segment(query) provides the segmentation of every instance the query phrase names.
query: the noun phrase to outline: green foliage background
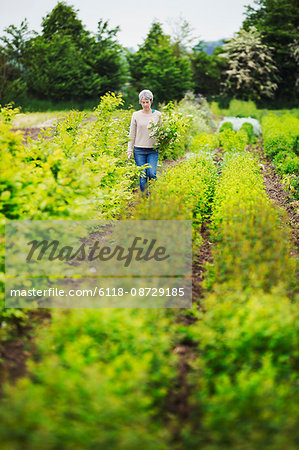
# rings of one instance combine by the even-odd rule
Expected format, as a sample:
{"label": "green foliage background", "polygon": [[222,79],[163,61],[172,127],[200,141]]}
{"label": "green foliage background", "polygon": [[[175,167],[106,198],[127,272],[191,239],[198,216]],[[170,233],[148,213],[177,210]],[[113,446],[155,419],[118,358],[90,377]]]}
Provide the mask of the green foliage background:
{"label": "green foliage background", "polygon": [[99,18],[97,33],[89,32],[78,17],[78,11],[63,1],[59,1],[52,11],[43,18],[40,34],[30,31],[26,19],[19,26],[11,25],[5,29],[5,33],[0,39],[0,103],[5,104],[13,101],[25,108],[38,109],[52,108],[62,102],[69,107],[83,107],[88,103],[94,106],[98,104],[99,97],[109,91],[122,92],[127,106],[137,107],[138,92],[145,88],[152,90],[157,103],[181,100],[188,90],[203,95],[211,101],[219,101],[226,106],[232,97],[257,101],[259,106],[290,107],[297,105],[299,84],[298,71],[298,6],[295,0],[285,0],[278,2],[271,0],[256,0],[256,8],[248,7],[242,27],[234,37],[215,47],[212,54],[207,54],[205,42],[199,41],[194,45],[191,28],[186,21],[181,22],[177,33],[172,36],[164,33],[161,22],[154,20],[143,42],[139,44],[137,51],[123,47],[118,41],[119,26],[111,28],[108,21]]}

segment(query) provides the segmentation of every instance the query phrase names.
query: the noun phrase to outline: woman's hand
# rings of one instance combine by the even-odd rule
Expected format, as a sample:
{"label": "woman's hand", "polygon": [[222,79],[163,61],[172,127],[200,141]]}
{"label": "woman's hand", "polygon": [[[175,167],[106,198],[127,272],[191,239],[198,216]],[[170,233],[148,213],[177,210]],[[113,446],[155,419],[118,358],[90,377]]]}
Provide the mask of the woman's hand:
{"label": "woman's hand", "polygon": [[127,149],[129,150],[127,150],[127,154],[128,160],[132,155],[132,150]]}

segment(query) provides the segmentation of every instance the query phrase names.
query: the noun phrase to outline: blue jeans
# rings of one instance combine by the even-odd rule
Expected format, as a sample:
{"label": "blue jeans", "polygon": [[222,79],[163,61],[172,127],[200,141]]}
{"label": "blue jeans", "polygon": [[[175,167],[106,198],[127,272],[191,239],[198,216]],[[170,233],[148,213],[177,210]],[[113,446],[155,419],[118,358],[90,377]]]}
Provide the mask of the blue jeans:
{"label": "blue jeans", "polygon": [[159,149],[155,150],[152,148],[148,148],[134,147],[134,158],[136,162],[137,166],[141,166],[145,164],[150,164],[151,167],[146,168],[141,170],[139,181],[141,193],[145,191],[146,185],[148,179],[152,179],[156,180],[157,178],[156,173],[159,153]]}

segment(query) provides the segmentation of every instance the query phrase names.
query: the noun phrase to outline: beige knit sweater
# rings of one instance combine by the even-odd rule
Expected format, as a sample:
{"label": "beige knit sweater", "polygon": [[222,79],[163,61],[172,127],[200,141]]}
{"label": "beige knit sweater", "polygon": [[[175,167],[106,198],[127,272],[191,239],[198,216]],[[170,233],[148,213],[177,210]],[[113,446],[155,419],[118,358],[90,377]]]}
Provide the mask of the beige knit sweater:
{"label": "beige knit sweater", "polygon": [[161,112],[155,110],[154,113],[148,114],[144,113],[142,109],[133,113],[131,121],[129,137],[128,150],[132,151],[135,145],[136,147],[149,148],[153,148],[156,140],[155,138],[150,138],[151,131],[148,127],[151,121],[156,124],[161,120]]}

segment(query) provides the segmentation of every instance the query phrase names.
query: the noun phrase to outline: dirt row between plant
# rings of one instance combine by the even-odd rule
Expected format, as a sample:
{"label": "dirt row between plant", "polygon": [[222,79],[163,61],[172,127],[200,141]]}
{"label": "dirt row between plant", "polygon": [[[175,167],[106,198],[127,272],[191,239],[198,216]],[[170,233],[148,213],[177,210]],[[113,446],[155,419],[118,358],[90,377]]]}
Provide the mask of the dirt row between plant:
{"label": "dirt row between plant", "polygon": [[35,309],[29,312],[29,319],[25,326],[20,325],[16,325],[15,338],[3,343],[0,348],[0,396],[2,393],[2,384],[7,381],[14,383],[19,378],[25,375],[27,371],[26,362],[29,356],[33,355],[35,352],[35,345],[34,341],[36,329],[45,326],[49,323],[51,316],[49,311],[44,309]]}
{"label": "dirt row between plant", "polygon": [[29,137],[33,140],[38,140],[40,136],[44,139],[51,139],[52,136],[43,136],[43,133],[50,129],[53,136],[54,130],[55,132],[55,127],[31,127],[27,128],[12,128],[11,131],[17,132],[23,134],[23,142],[26,146]]}
{"label": "dirt row between plant", "polygon": [[288,219],[288,223],[291,229],[293,245],[292,244],[291,254],[294,258],[299,256],[299,235],[298,231],[299,221],[299,201],[291,198],[284,188],[280,177],[276,172],[270,159],[265,155],[261,141],[258,145],[249,147],[249,150],[258,156],[260,163],[260,167],[263,175],[266,192],[270,199],[273,200],[276,205],[286,211]]}
{"label": "dirt row between plant", "polygon": [[[167,412],[176,417],[173,430],[173,441],[175,445],[181,446],[181,428],[188,423],[191,413],[191,407],[189,403],[193,387],[188,380],[189,373],[192,367],[192,362],[197,356],[197,343],[187,339],[182,341],[174,348],[173,352],[178,355],[178,375],[176,381],[171,387],[167,401]],[[209,222],[204,222],[201,227],[201,234],[203,241],[199,253],[195,258],[192,265],[192,303],[196,305],[199,310],[201,307],[201,299],[205,296],[202,285],[205,274],[205,267],[207,263],[212,261],[212,246],[210,239]],[[189,326],[198,320],[192,316],[188,316],[183,313],[178,316],[178,322],[186,326]]]}

